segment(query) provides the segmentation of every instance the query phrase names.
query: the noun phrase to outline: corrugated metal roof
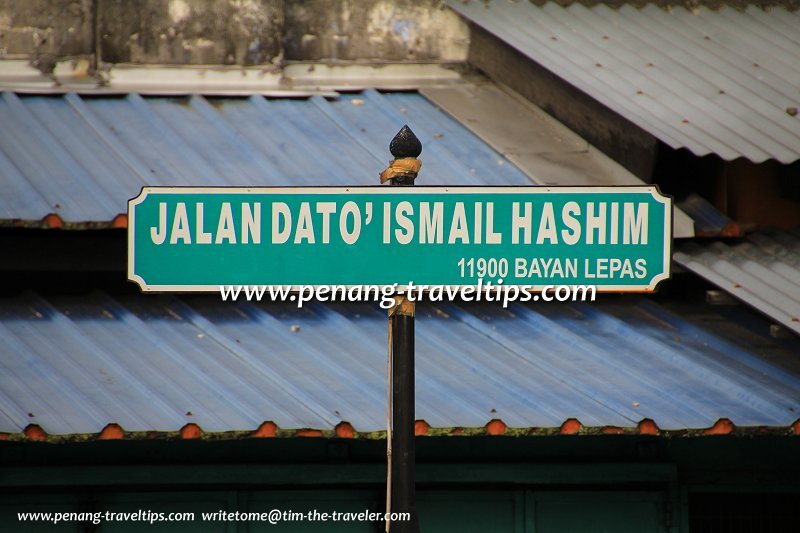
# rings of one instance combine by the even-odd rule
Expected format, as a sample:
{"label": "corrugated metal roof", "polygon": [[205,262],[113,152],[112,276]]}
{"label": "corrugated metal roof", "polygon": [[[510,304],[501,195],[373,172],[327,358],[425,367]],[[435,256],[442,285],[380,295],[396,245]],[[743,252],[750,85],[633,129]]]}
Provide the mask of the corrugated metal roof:
{"label": "corrugated metal roof", "polygon": [[676,207],[678,207],[690,217],[694,223],[695,233],[697,236],[706,237],[715,236],[734,237],[742,235],[742,230],[738,224],[725,214],[720,211],[712,204],[698,194],[691,193],[682,200],[676,203]]}
{"label": "corrugated metal roof", "polygon": [[639,8],[630,5],[614,8],[601,4],[589,7],[576,3],[564,7],[552,2],[539,6],[523,1],[500,0],[490,1],[448,0],[447,5],[673,148],[686,147],[698,156],[713,153],[728,161],[743,156],[757,163],[772,158],[787,164],[800,158],[800,115],[792,116],[787,110],[800,107],[800,95],[796,89],[800,83],[800,13],[777,7],[766,9],[751,6],[741,11],[727,6],[715,11],[704,7],[663,9],[652,4]]}
{"label": "corrugated metal roof", "polygon": [[[356,304],[313,305],[299,309],[289,305],[222,302],[214,297],[116,296],[98,291],[90,295],[43,297],[32,292],[0,301],[0,432],[16,433],[34,423],[50,434],[98,433],[108,423],[117,423],[126,431],[174,431],[191,422],[208,432],[253,430],[267,420],[283,429],[310,428],[328,430],[346,420],[359,432],[380,431],[385,427],[386,313],[375,306]],[[495,305],[419,305],[416,324],[417,364],[417,416],[434,428],[481,427],[498,418],[511,428],[557,428],[573,417],[587,427],[634,427],[644,419],[653,419],[661,429],[705,428],[726,417],[738,426],[778,426],[784,428],[796,421],[800,412],[800,363],[776,344],[723,320],[714,322],[716,329],[703,327],[643,297],[632,296],[624,300],[581,304],[512,305],[507,311]]]}
{"label": "corrugated metal roof", "polygon": [[460,84],[447,86],[421,89],[421,93],[453,116],[542,185],[607,185],[617,186],[644,185],[643,181],[617,163],[598,151],[582,138],[529,102],[505,89],[493,84]]}
{"label": "corrugated metal roof", "polygon": [[505,185],[531,185],[531,180],[515,166],[418,93],[384,93],[370,90],[329,99],[317,95],[308,99],[269,99],[257,94],[248,98],[208,98],[198,95],[183,97],[144,97],[135,93],[122,96],[24,95],[8,92],[0,93],[0,175],[4,185],[0,193],[0,220],[39,221],[52,212],[68,223],[107,222],[126,210],[126,200],[137,195],[142,185],[249,186],[291,185],[378,185],[378,175],[391,157],[387,145],[402,125],[408,123],[423,142],[423,169],[419,179],[422,184]]}
{"label": "corrugated metal roof", "polygon": [[707,243],[689,243],[680,246],[673,256],[675,261],[767,315],[790,330],[800,334],[800,229],[792,233],[776,231],[751,234],[744,241],[731,244],[721,242]]}
{"label": "corrugated metal roof", "polygon": [[[0,225],[50,226],[65,223],[70,228],[102,227],[117,224],[111,220],[126,210],[126,199],[136,196],[142,185],[377,185],[376,176],[389,160],[388,142],[406,121],[424,142],[422,184],[525,185],[639,184],[643,183],[540,111],[532,111],[498,88],[464,83],[429,89],[431,96],[408,92],[382,93],[374,90],[328,98],[317,95],[309,98],[267,98],[259,94],[241,98],[201,96],[146,97],[137,93],[110,95],[1,93],[0,122],[11,126],[0,130],[0,175],[7,187],[0,192]],[[498,128],[477,128],[478,119],[462,117],[464,105],[453,111],[452,95],[481,94],[480,100],[467,103],[470,109],[482,109],[483,123],[502,112],[514,122],[503,121],[503,126],[521,134],[511,149]],[[675,237],[694,236],[694,224],[679,208],[675,214]]]}

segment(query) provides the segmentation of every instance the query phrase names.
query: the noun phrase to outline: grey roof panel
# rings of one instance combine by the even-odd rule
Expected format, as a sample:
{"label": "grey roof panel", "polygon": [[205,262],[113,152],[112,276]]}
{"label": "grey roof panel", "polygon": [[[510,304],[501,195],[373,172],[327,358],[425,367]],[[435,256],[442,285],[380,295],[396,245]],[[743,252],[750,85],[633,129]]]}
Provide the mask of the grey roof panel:
{"label": "grey roof panel", "polygon": [[[500,167],[510,161],[541,185],[642,185],[642,181],[543,111],[511,92],[492,84],[478,84],[421,88],[422,94],[455,118],[505,157],[496,159]],[[695,233],[694,221],[679,207],[674,210],[673,237],[678,238],[694,237]]]}
{"label": "grey roof panel", "polygon": [[542,5],[504,0],[486,2],[450,0],[446,4],[568,82],[674,148],[687,148],[699,156],[714,153],[727,160],[744,157],[758,163],[771,158],[788,164],[800,158],[800,118],[789,115],[786,108],[799,107],[800,58],[800,14],[776,7],[766,10],[751,6],[742,11],[727,7],[716,10],[700,7],[690,10],[678,6],[665,10],[651,4],[640,8],[626,5],[615,9],[602,4],[589,7],[576,3],[564,7],[551,2]]}
{"label": "grey roof panel", "polygon": [[675,261],[764,313],[791,331],[800,334],[800,237],[795,233],[773,231],[749,235],[745,241],[733,244],[719,243],[687,243],[679,246],[674,255]]}

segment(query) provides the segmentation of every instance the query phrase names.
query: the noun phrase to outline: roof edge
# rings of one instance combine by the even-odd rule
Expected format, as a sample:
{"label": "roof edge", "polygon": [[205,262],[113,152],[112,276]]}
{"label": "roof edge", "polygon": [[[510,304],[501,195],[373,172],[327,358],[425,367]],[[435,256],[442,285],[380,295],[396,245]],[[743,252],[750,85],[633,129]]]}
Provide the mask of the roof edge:
{"label": "roof edge", "polygon": [[[583,426],[577,418],[566,419],[560,427],[508,427],[501,419],[493,419],[482,427],[431,427],[425,420],[416,420],[414,434],[418,437],[475,437],[498,436],[517,438],[532,437],[621,435],[628,436],[650,435],[665,438],[698,438],[721,435],[748,438],[762,436],[800,436],[800,419],[787,426],[736,426],[728,418],[720,418],[712,426],[704,428],[660,429],[652,419],[644,419],[635,426]],[[332,429],[301,428],[297,429],[281,429],[273,421],[266,421],[254,430],[237,430],[217,432],[205,432],[198,424],[188,423],[178,430],[125,431],[120,425],[112,422],[97,433],[82,433],[51,435],[35,423],[28,426],[21,432],[0,432],[0,442],[44,442],[52,444],[83,443],[105,440],[148,441],[191,440],[218,441],[265,438],[308,438],[374,440],[386,440],[385,430],[358,432],[349,422],[342,422]]]}
{"label": "roof edge", "polygon": [[757,7],[765,10],[774,7],[781,7],[795,12],[800,6],[800,1],[796,0],[528,0],[533,4],[540,6],[551,3],[565,7],[575,4],[591,7],[602,4],[613,8],[617,8],[628,5],[639,8],[649,5],[654,5],[666,10],[677,7],[681,7],[691,10],[703,7],[713,10],[719,10],[725,8],[731,8],[743,11],[749,7]]}
{"label": "roof edge", "polygon": [[182,65],[120,63],[106,66],[96,72],[88,71],[86,62],[69,60],[58,62],[52,74],[44,75],[24,59],[1,59],[0,64],[0,91],[41,94],[62,94],[72,92],[88,95],[113,95],[134,92],[146,95],[174,95],[197,94],[212,96],[248,96],[257,94],[274,97],[336,96],[338,90],[360,90],[372,88],[387,90],[407,90],[423,86],[447,84],[460,81],[464,63],[452,61],[402,62],[326,61],[289,61],[281,67],[268,66]]}

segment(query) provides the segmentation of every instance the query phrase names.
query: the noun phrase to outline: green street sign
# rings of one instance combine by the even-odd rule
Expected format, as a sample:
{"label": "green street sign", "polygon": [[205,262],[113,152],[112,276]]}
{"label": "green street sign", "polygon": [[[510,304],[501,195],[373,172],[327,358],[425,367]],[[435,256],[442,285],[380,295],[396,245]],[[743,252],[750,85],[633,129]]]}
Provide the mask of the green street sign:
{"label": "green street sign", "polygon": [[653,187],[372,187],[231,188],[147,187],[128,204],[128,277],[146,291],[217,292],[221,285],[377,285],[421,285],[476,286],[480,283],[526,286],[535,291],[549,285],[595,285],[598,291],[654,291],[659,282],[670,277],[672,218],[672,200]]}

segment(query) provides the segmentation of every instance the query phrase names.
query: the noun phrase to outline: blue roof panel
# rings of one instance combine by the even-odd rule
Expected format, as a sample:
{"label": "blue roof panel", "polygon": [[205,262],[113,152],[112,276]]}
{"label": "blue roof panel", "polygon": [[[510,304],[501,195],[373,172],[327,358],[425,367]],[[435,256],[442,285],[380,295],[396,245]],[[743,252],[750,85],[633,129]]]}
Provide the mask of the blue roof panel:
{"label": "blue roof panel", "polygon": [[123,96],[80,96],[76,94],[40,96],[4,92],[0,98],[0,123],[12,126],[0,128],[0,175],[8,193],[0,193],[0,220],[38,221],[51,212],[58,214],[67,224],[107,223],[126,210],[126,200],[137,195],[142,185],[247,186],[328,185],[378,185],[378,176],[391,158],[387,145],[398,130],[407,122],[423,142],[421,183],[436,185],[531,185],[527,176],[459,123],[418,93],[385,93],[369,90],[332,99],[315,96],[308,99],[269,99],[258,95],[247,98],[208,98],[198,95],[182,97],[145,97],[134,93]]}
{"label": "blue roof panel", "polygon": [[[312,305],[299,309],[287,304],[233,303],[210,297],[116,296],[98,291],[89,295],[48,297],[30,293],[0,301],[0,432],[18,432],[33,422],[50,434],[96,433],[113,421],[128,431],[173,431],[192,421],[208,432],[255,429],[266,420],[284,429],[314,428],[328,430],[346,420],[359,432],[378,431],[385,427],[386,383],[386,311],[366,304]],[[633,427],[648,417],[664,429],[705,428],[726,417],[739,427],[791,425],[800,414],[800,363],[791,355],[800,351],[800,340],[788,340],[782,345],[753,334],[741,326],[716,319],[725,329],[704,327],[645,297],[627,296],[624,302],[513,305],[506,310],[494,305],[417,305],[417,417],[438,428],[481,427],[497,417],[513,428],[553,428],[574,417],[587,427]]]}

